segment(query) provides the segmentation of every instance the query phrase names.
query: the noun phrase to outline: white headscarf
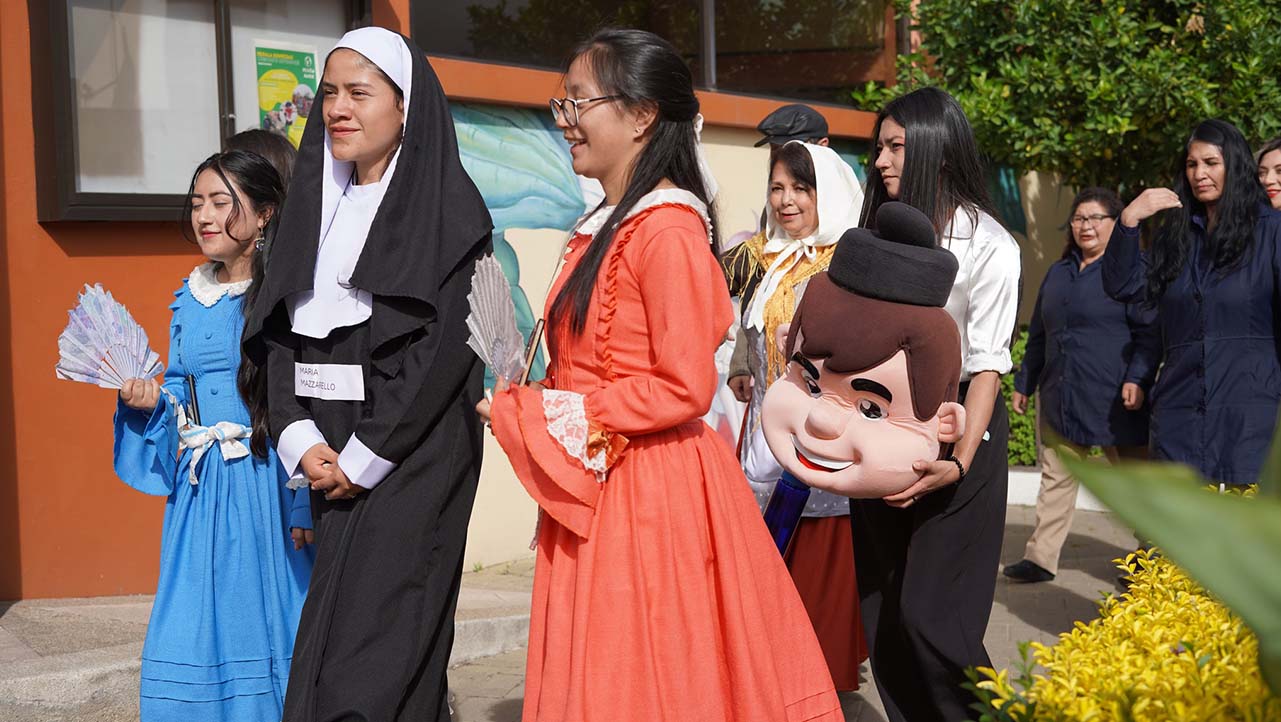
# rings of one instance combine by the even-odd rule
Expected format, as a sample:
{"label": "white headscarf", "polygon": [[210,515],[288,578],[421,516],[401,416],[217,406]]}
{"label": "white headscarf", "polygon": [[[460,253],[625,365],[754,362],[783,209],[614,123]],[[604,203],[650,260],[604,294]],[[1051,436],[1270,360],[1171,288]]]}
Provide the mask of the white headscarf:
{"label": "white headscarf", "polygon": [[[312,290],[299,293],[288,300],[293,332],[313,338],[325,338],[333,329],[356,325],[368,319],[372,313],[372,297],[369,292],[350,286],[350,279],[365,245],[369,229],[394,174],[401,151],[396,151],[380,181],[366,193],[362,191],[360,203],[341,203],[353,180],[355,163],[334,158],[329,134],[326,130],[319,247]],[[413,61],[411,52],[401,36],[384,28],[366,27],[347,32],[333,49],[346,48],[359,53],[380,68],[402,92],[405,114],[409,112]],[[343,222],[338,224],[344,231],[331,237],[329,232],[340,214]]]}
{"label": "white headscarf", "polygon": [[846,230],[858,226],[864,197],[861,187],[852,169],[831,148],[792,140],[787,144],[800,143],[810,154],[815,171],[818,224],[813,234],[802,239],[793,239],[778,223],[777,216],[771,207],[768,215],[766,228],[767,240],[763,250],[767,254],[777,254],[776,259],[771,263],[754,295],[747,314],[747,325],[761,331],[764,327],[763,315],[766,303],[792,268],[804,258],[813,259],[819,248],[835,244]]}

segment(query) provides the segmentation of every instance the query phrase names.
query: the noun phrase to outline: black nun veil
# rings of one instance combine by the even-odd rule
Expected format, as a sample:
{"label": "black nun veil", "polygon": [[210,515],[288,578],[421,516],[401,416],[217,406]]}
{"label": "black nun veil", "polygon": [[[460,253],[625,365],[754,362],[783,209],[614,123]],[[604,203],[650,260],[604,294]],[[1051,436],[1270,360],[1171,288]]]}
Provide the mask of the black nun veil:
{"label": "black nun veil", "polygon": [[[445,95],[422,50],[408,38],[400,37],[412,54],[412,93],[396,170],[368,233],[368,240],[351,277],[351,284],[382,298],[385,313],[375,313],[373,339],[377,347],[424,324],[448,275],[464,262],[473,260],[489,242],[492,221],[480,193],[465,171],[459,157],[454,126]],[[268,272],[244,333],[244,351],[259,360],[265,354],[260,335],[268,319],[285,312],[283,302],[292,294],[311,289],[321,230],[325,151],[324,94],[316,98],[294,168],[290,194],[270,249],[271,259],[279,259]]]}
{"label": "black nun veil", "polygon": [[[315,338],[291,332],[290,297],[312,290],[325,211],[326,134],[324,96],[318,97],[301,144],[290,195],[270,248],[266,276],[243,336],[244,353],[267,367],[270,428],[278,447],[284,430],[297,423],[313,427],[339,455],[339,465],[356,484],[362,476],[351,469],[378,467],[382,471],[371,490],[352,499],[328,501],[312,492],[318,554],[299,628],[284,711],[286,721],[372,720],[448,720],[446,676],[465,540],[481,462],[482,432],[473,408],[482,396],[483,367],[466,345],[467,299],[475,260],[489,249],[492,223],[481,196],[460,163],[453,123],[443,91],[423,52],[411,41],[381,29],[365,28],[346,35],[340,47],[361,48],[352,36],[385,43],[399,37],[412,57],[404,136],[394,168],[350,276],[349,285],[370,293],[372,308],[366,320]],[[359,369],[363,398],[339,399],[295,396],[296,368],[328,365]]]}

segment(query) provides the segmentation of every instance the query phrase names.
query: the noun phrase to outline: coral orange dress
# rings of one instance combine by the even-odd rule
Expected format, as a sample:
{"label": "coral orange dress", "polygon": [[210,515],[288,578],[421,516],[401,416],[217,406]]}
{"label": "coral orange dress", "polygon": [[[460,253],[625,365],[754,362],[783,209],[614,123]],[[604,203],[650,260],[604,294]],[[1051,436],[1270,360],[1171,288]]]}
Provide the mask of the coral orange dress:
{"label": "coral orange dress", "polygon": [[[616,722],[666,720],[791,722],[844,719],[820,647],[783,562],[774,547],[731,448],[701,421],[718,383],[713,357],[733,319],[724,277],[708,245],[708,226],[701,202],[682,190],[659,190],[644,198],[620,226],[601,273],[583,334],[575,336],[561,323],[549,327],[549,391],[520,387],[494,397],[493,429],[522,482],[541,507],[523,714],[525,722]],[[570,241],[565,267],[548,298],[553,299],[593,237],[582,230]]]}

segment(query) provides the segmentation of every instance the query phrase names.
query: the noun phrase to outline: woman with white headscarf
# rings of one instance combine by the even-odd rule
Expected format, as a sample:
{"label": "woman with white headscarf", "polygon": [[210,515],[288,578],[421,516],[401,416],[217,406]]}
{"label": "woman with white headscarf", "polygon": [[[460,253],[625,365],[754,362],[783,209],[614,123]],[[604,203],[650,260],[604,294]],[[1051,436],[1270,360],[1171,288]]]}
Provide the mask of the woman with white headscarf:
{"label": "woman with white headscarf", "polygon": [[271,431],[287,473],[312,488],[318,561],[301,619],[283,719],[449,720],[445,673],[450,651],[465,537],[481,461],[481,432],[471,411],[482,395],[482,364],[466,347],[467,296],[475,260],[489,248],[491,221],[478,191],[461,166],[447,101],[422,51],[400,35],[380,28],[363,28],[346,34],[327,58],[316,107],[302,141],[292,183],[297,194],[284,211],[260,299],[245,331],[245,350],[267,364]]}
{"label": "woman with white headscarf", "polygon": [[[760,429],[760,411],[765,389],[785,372],[786,364],[777,335],[789,325],[810,278],[827,269],[838,240],[847,229],[857,226],[864,195],[851,168],[829,147],[793,141],[781,146],[771,158],[766,229],[723,255],[731,295],[740,297],[753,388],[739,458],[759,503],[764,509],[783,470],[770,452]],[[811,493],[804,516],[785,558],[821,642],[837,691],[858,689],[858,667],[866,656],[859,619],[847,498],[814,489]]]}

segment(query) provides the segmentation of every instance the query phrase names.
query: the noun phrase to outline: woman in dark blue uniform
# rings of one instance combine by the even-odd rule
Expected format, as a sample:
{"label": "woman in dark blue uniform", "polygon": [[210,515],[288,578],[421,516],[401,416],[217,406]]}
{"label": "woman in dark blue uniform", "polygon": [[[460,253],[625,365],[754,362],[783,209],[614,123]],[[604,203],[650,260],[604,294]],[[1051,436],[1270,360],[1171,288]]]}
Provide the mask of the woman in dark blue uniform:
{"label": "woman in dark blue uniform", "polygon": [[1111,189],[1087,188],[1074,198],[1064,256],[1048,270],[1035,302],[1023,364],[1015,379],[1012,406],[1017,413],[1026,413],[1028,398],[1040,387],[1040,424],[1065,443],[1063,448],[1044,447],[1040,454],[1042,477],[1037,502],[1036,524],[1021,561],[1004,568],[1004,575],[1018,582],[1045,582],[1056,576],[1060,552],[1071,524],[1079,484],[1060,460],[1064,453],[1082,457],[1090,446],[1101,446],[1109,461],[1147,456],[1148,424],[1144,398],[1151,385],[1161,351],[1155,309],[1139,303],[1121,304],[1108,297],[1102,288],[1101,261],[1123,203]]}
{"label": "woman in dark blue uniform", "polygon": [[[1164,363],[1152,394],[1151,440],[1153,457],[1185,463],[1209,478],[1232,486],[1256,482],[1272,436],[1281,395],[1281,371],[1277,343],[1281,231],[1281,213],[1271,208],[1257,177],[1257,166],[1239,129],[1221,120],[1206,120],[1193,131],[1181,159],[1182,171],[1173,189],[1147,189],[1121,213],[1102,264],[1104,289],[1119,302],[1147,301],[1159,308]],[[1165,215],[1148,254],[1139,253],[1139,224],[1162,210]]]}

